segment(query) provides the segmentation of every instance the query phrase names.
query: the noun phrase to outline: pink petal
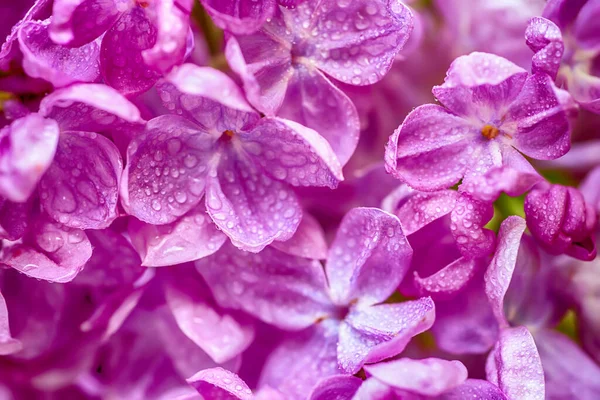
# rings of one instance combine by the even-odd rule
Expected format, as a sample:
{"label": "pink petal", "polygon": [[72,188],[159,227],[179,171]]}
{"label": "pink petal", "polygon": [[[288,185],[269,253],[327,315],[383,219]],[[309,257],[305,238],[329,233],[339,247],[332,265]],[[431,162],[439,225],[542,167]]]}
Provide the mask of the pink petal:
{"label": "pink petal", "polygon": [[259,383],[259,387],[269,386],[280,391],[285,399],[305,398],[319,381],[330,376],[338,375],[342,373],[338,366],[336,358],[336,348],[338,340],[338,330],[339,324],[336,320],[327,319],[311,327],[300,332],[285,335],[282,342],[268,355]]}
{"label": "pink petal", "polygon": [[121,157],[115,145],[103,136],[86,132],[62,132],[60,138],[57,149],[55,159],[40,182],[40,202],[42,207],[51,217],[67,226],[82,229],[99,229],[108,227],[117,216],[117,208],[119,181],[123,168]]}
{"label": "pink petal", "polygon": [[513,124],[517,126],[514,135],[514,146],[527,156],[542,160],[555,159],[565,154],[570,148],[570,135],[571,129],[568,118],[568,111],[574,107],[573,101],[567,92],[556,87],[549,76],[545,74],[534,74],[527,79],[520,94],[511,105],[508,111],[506,120],[502,124]]}
{"label": "pink petal", "polygon": [[52,16],[50,27],[50,38],[57,44],[70,47],[80,47],[94,40],[103,34],[116,21],[120,14],[119,9],[125,2],[122,0],[56,0],[53,5]]}
{"label": "pink petal", "polygon": [[403,123],[390,138],[386,148],[385,158],[387,171],[403,182],[416,189],[426,191],[434,191],[451,187],[462,178],[473,158],[467,152],[471,137],[477,132],[466,121],[437,105],[424,105],[415,109],[408,115]]}
{"label": "pink petal", "polygon": [[273,242],[271,246],[276,249],[290,255],[317,260],[323,260],[327,258],[328,246],[325,237],[325,233],[317,220],[312,216],[305,212],[298,228],[292,238],[284,242],[278,241]]}
{"label": "pink petal", "polygon": [[31,114],[15,121],[9,126],[0,131],[0,149],[2,149],[0,157],[0,196],[16,202],[24,202],[31,196],[41,178],[53,161],[59,137],[59,129],[55,121],[43,118],[38,114]]}
{"label": "pink petal", "polygon": [[49,20],[44,21],[31,21],[23,25],[19,32],[19,44],[24,57],[23,62],[23,68],[30,77],[44,79],[56,87],[61,87],[77,82],[95,82],[100,76],[100,64],[99,60],[100,48],[98,41],[91,42],[79,48],[67,48],[56,44],[49,39]]}
{"label": "pink petal", "polygon": [[485,290],[492,306],[492,309],[497,320],[501,327],[509,326],[504,313],[504,297],[508,289],[513,273],[516,264],[521,238],[526,227],[526,223],[521,217],[515,216],[510,216],[502,222],[498,236],[498,245],[495,253],[485,274]]}
{"label": "pink petal", "polygon": [[140,112],[134,104],[129,101],[115,90],[103,84],[77,84],[55,91],[43,99],[40,105],[40,114],[57,121],[61,131],[81,131],[101,133],[112,133],[113,131],[138,129],[141,124],[145,122],[140,116]]}
{"label": "pink petal", "polygon": [[249,400],[253,398],[251,391],[245,383],[235,374],[222,368],[218,367],[200,371],[193,376],[187,379],[187,382],[196,389],[201,396],[206,399],[235,400]]}
{"label": "pink petal", "polygon": [[235,34],[245,35],[250,34],[261,28],[267,19],[272,16],[275,10],[276,4],[275,0],[200,0],[203,6],[211,17],[216,25],[220,28]]}
{"label": "pink petal", "polygon": [[202,295],[206,290],[204,286],[196,283],[186,275],[182,274],[173,276],[168,282],[165,289],[166,302],[182,332],[197,345],[210,355],[214,361],[221,364],[241,354],[254,341],[254,328],[250,319],[246,316],[224,311],[210,305]]}
{"label": "pink petal", "polygon": [[216,172],[210,171],[206,189],[206,206],[209,214],[215,223],[231,240],[234,245],[246,251],[259,252],[266,246],[276,240],[281,241],[289,240],[295,232],[302,218],[302,212],[296,195],[287,184],[271,178],[261,169],[257,168],[248,158],[241,155],[235,148],[221,151],[220,158],[220,163]]}
{"label": "pink petal", "polygon": [[325,278],[320,262],[291,256],[269,247],[257,254],[240,251],[230,244],[225,244],[217,254],[196,261],[196,266],[209,285],[217,302],[223,307],[240,309],[270,324],[289,330],[298,330],[309,326],[331,313],[332,307],[325,291]]}
{"label": "pink petal", "polygon": [[375,208],[357,208],[352,210],[344,217],[335,239],[330,248],[326,269],[331,296],[335,303],[341,305],[347,305],[355,301],[362,305],[371,305],[383,301],[388,298],[397,287],[408,270],[412,256],[412,249],[403,233],[401,224],[397,217]]}
{"label": "pink petal", "polygon": [[343,178],[341,166],[329,143],[316,132],[292,121],[275,118],[266,117],[261,119],[252,131],[240,134],[242,147],[253,161],[267,171],[275,178],[289,183],[295,186],[325,186],[334,189]]}
{"label": "pink petal", "polygon": [[394,388],[405,390],[427,396],[437,396],[462,384],[467,378],[467,369],[460,361],[450,361],[434,358],[428,358],[419,360],[415,360],[407,358],[402,358],[397,360],[373,365],[365,366],[365,370],[376,379]]}
{"label": "pink petal", "polygon": [[597,1],[587,1],[579,11],[578,15],[572,28],[574,37],[575,37],[579,46],[584,49],[596,49],[600,44],[600,30],[598,27],[597,20],[600,16],[600,6]]}
{"label": "pink petal", "polygon": [[173,222],[179,217],[184,215],[198,204],[203,196],[206,184],[207,164],[212,155],[215,139],[211,135],[189,120],[173,115],[163,115],[148,122],[145,131],[131,142],[128,149],[127,166],[124,171],[121,191],[123,204],[130,214],[145,222],[153,224],[164,224]]}
{"label": "pink petal", "polygon": [[309,396],[309,400],[330,400],[335,399],[340,400],[347,399],[351,399],[362,383],[362,380],[354,376],[340,375],[335,375],[330,377],[329,377],[322,380],[315,386]]}
{"label": "pink petal", "polygon": [[564,51],[564,45],[562,35],[560,29],[553,22],[542,17],[535,17],[530,20],[525,33],[526,43],[535,53],[532,59],[532,71],[534,74],[539,72],[548,74],[552,79],[556,79]]}
{"label": "pink petal", "polygon": [[303,56],[314,62],[317,67],[334,78],[345,83],[356,85],[369,85],[381,80],[390,68],[397,53],[405,46],[413,27],[413,15],[410,9],[399,0],[356,0],[349,2],[342,2],[309,0],[302,3],[293,9],[282,11],[285,21],[293,21],[290,29],[298,35],[310,29],[306,42],[316,45],[314,50],[308,50]]}
{"label": "pink petal", "polygon": [[92,254],[92,247],[85,233],[81,230],[70,228],[48,220],[40,219],[32,229],[31,236],[22,244],[17,244],[11,247],[5,248],[4,263],[10,267],[14,268],[28,276],[49,281],[62,283],[71,281],[83,267]]}
{"label": "pink petal", "polygon": [[427,330],[432,326],[435,316],[434,304],[430,297],[417,300],[391,304],[383,304],[350,311],[340,327],[338,350],[338,364],[343,371],[352,374],[356,373],[366,363],[374,363],[399,354],[414,336]]}
{"label": "pink petal", "polygon": [[142,266],[156,267],[180,264],[187,262],[194,261],[213,254],[225,243],[227,237],[218,230],[206,214],[206,210],[203,206],[199,205],[174,222],[164,225],[154,225],[141,222],[136,219],[130,219],[128,227],[129,235],[134,246],[142,259]]}
{"label": "pink petal", "polygon": [[141,7],[137,6],[122,15],[112,27],[108,30],[103,39],[100,51],[101,74],[105,82],[126,96],[138,94],[144,92],[154,85],[160,76],[159,72],[144,63],[143,52],[156,44],[158,31],[156,27]]}
{"label": "pink petal", "polygon": [[518,96],[528,75],[526,71],[509,61],[499,56],[492,54],[476,52],[460,57],[454,60],[447,73],[444,84],[433,88],[433,94],[448,109],[459,116],[475,118],[481,121],[487,121],[500,118],[505,110]]}
{"label": "pink petal", "polygon": [[[500,388],[508,399],[522,399],[543,400],[545,396],[544,371],[533,338],[527,328],[522,327],[509,328],[502,331],[498,343],[490,355],[490,364],[492,368],[486,368],[489,381],[497,381]],[[498,374],[493,377],[489,374]]]}
{"label": "pink petal", "polygon": [[422,192],[415,192],[411,195],[405,201],[401,201],[401,205],[394,212],[402,222],[405,234],[410,235],[415,232],[434,221],[450,213],[454,208],[459,195],[457,191],[451,190],[426,193]]}
{"label": "pink petal", "polygon": [[492,252],[495,240],[494,232],[484,227],[493,217],[493,208],[492,203],[478,200],[466,193],[462,193],[459,197],[455,206],[451,214],[451,226],[452,234],[462,255],[468,258],[482,257],[487,255]]}
{"label": "pink petal", "polygon": [[0,355],[7,355],[18,352],[22,349],[22,343],[18,340],[11,337],[10,331],[8,311],[5,300],[0,292]]}
{"label": "pink petal", "polygon": [[461,257],[434,274],[422,279],[415,270],[415,283],[422,295],[431,296],[436,299],[451,296],[465,288],[475,273],[477,266],[477,261],[473,259],[468,259]]}

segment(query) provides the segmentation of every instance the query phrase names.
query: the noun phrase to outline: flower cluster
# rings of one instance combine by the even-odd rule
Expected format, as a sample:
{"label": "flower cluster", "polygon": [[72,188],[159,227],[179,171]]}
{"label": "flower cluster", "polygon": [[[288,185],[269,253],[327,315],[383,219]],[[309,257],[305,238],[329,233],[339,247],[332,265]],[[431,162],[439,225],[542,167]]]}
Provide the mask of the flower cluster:
{"label": "flower cluster", "polygon": [[600,0],[18,0],[1,7],[0,80],[0,399],[379,400],[533,400],[600,399],[600,259],[597,255],[600,228]]}

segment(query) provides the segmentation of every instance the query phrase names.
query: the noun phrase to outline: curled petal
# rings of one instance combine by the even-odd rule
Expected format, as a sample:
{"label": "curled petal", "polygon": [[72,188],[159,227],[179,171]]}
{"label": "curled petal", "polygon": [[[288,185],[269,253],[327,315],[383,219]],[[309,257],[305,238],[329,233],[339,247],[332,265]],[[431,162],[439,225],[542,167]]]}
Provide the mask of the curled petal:
{"label": "curled petal", "polygon": [[122,14],[104,36],[100,50],[101,74],[106,83],[124,95],[129,96],[141,93],[153,86],[160,76],[160,73],[145,63],[143,57],[143,52],[156,44],[157,36],[157,28],[148,17],[142,7],[134,7],[130,10]]}
{"label": "curled petal", "polygon": [[0,355],[6,355],[18,352],[22,349],[22,343],[18,340],[13,338],[10,332],[8,311],[5,300],[0,292]]}
{"label": "curled petal", "polygon": [[19,44],[24,57],[23,62],[23,68],[30,77],[43,79],[51,83],[56,87],[61,87],[77,82],[95,82],[100,74],[100,63],[99,59],[100,49],[98,41],[94,41],[78,48],[69,48],[58,45],[51,41],[48,31],[49,20],[44,21],[31,21],[23,25],[19,32]]}
{"label": "curled petal", "polygon": [[131,219],[128,226],[128,230],[132,243],[142,259],[142,265],[152,267],[174,265],[197,260],[215,253],[225,242],[227,237],[218,230],[207,215],[204,206],[198,206],[174,222],[164,225],[154,225],[141,222],[136,219]]}
{"label": "curled petal", "polygon": [[[522,195],[544,179],[539,173],[527,163],[524,168],[514,168],[510,167],[510,160],[505,156],[504,166],[493,168],[484,174],[473,177],[467,181],[463,182],[460,187],[460,191],[468,193],[475,199],[485,202],[495,202],[503,191],[511,197],[517,197]],[[513,157],[521,159],[526,162],[520,154],[511,148],[509,157]],[[527,168],[525,171],[519,170]]]}
{"label": "curled petal", "polygon": [[269,247],[257,254],[240,251],[230,244],[225,244],[217,254],[196,261],[196,266],[209,285],[217,302],[223,307],[243,310],[266,322],[285,329],[298,330],[312,325],[320,318],[326,317],[331,310],[331,305],[325,290],[325,278],[320,262],[291,256]]}
{"label": "curled petal", "polygon": [[553,22],[542,17],[534,17],[529,22],[525,35],[527,45],[532,49],[535,53],[532,59],[532,71],[534,74],[539,72],[548,74],[553,80],[556,79],[564,51],[564,45],[562,35],[560,29]]}
{"label": "curled petal", "polygon": [[127,164],[123,176],[121,191],[123,204],[130,214],[145,222],[153,224],[164,224],[173,222],[196,206],[204,194],[206,177],[208,168],[207,164],[212,154],[215,139],[189,120],[177,116],[163,115],[148,122],[145,131],[131,142],[128,149]]}
{"label": "curled petal", "polygon": [[338,363],[341,369],[347,373],[354,374],[366,363],[374,363],[396,355],[402,352],[412,338],[418,334],[427,330],[432,326],[435,316],[435,308],[432,299],[426,297],[417,300],[391,304],[383,304],[352,310],[340,326],[338,349]]}
{"label": "curled petal", "polygon": [[467,152],[474,128],[463,119],[451,113],[439,106],[430,104],[418,107],[409,114],[401,125],[390,138],[386,148],[386,170],[400,180],[413,188],[424,191],[434,191],[448,188],[454,185],[463,177],[472,158]]}
{"label": "curled petal", "polygon": [[55,154],[59,137],[59,128],[55,121],[44,118],[38,114],[31,114],[15,121],[0,132],[0,146],[2,150],[0,154],[0,195],[12,201],[23,202],[27,200],[35,189],[39,181],[53,161]]}
{"label": "curled petal", "polygon": [[426,193],[420,192],[416,192],[403,201],[394,213],[398,216],[403,226],[406,235],[410,235],[432,222],[450,213],[454,208],[459,195],[457,191],[449,190]]}
{"label": "curled petal", "polygon": [[289,240],[295,232],[302,218],[302,211],[296,195],[286,183],[273,179],[249,160],[244,159],[233,150],[221,152],[221,160],[216,173],[209,173],[206,191],[206,206],[209,214],[215,223],[224,233],[228,235],[234,245],[246,251],[259,252],[266,246],[276,240],[281,241]]}
{"label": "curled petal", "polygon": [[402,358],[397,360],[373,365],[365,366],[365,370],[376,379],[394,388],[420,394],[426,396],[437,396],[466,382],[467,376],[467,369],[460,361],[451,361],[434,358],[428,358],[419,360],[415,360],[407,358]]}
{"label": "curled petal", "polygon": [[126,2],[122,0],[57,0],[53,2],[52,19],[50,25],[50,37],[52,41],[60,45],[71,47],[80,47],[94,40],[103,34],[116,21],[120,14],[119,9],[119,5]]}
{"label": "curled petal", "polygon": [[435,273],[425,278],[421,278],[416,270],[415,273],[415,284],[422,294],[437,298],[450,296],[463,289],[469,283],[475,272],[477,265],[477,261],[473,259],[469,259],[462,257]]}
{"label": "curled petal", "polygon": [[250,400],[253,398],[251,390],[248,387],[237,375],[220,367],[203,370],[188,378],[187,382],[198,391],[202,398],[209,399],[234,400]]}
{"label": "curled petal", "polygon": [[354,301],[360,304],[369,305],[384,301],[397,287],[408,270],[413,252],[402,230],[401,224],[397,217],[375,208],[357,208],[352,210],[344,217],[335,239],[330,248],[326,269],[331,295],[335,303],[341,305],[347,305]]}
{"label": "curled petal", "polygon": [[332,188],[336,188],[339,181],[343,180],[342,168],[329,143],[316,132],[292,121],[267,117],[261,119],[252,131],[240,135],[243,147],[256,164],[260,165],[275,178],[289,183],[295,186],[326,186]]}
{"label": "curled petal", "polygon": [[[413,28],[413,15],[410,9],[399,0],[356,0],[349,2],[343,2],[310,0],[302,3],[292,10],[283,11],[283,18],[293,22],[292,31],[303,32],[306,26],[312,27],[308,41],[317,43],[313,52],[309,51],[302,56],[314,60],[317,67],[337,80],[354,85],[369,85],[377,82],[387,73],[397,54],[405,45]],[[320,38],[327,37],[326,41]]]}
{"label": "curled petal", "polygon": [[541,361],[532,336],[526,327],[507,328],[501,332],[499,341],[491,353],[486,370],[489,381],[496,382],[508,399],[522,399],[543,400],[545,396],[544,374]]}
{"label": "curled petal", "polygon": [[275,10],[276,4],[276,0],[262,0],[258,1],[252,0],[200,0],[203,6],[218,27],[234,34],[245,35],[253,33],[261,28],[267,19],[272,16]]}
{"label": "curled petal", "polygon": [[123,167],[120,155],[115,145],[103,136],[86,132],[62,132],[60,138],[57,149],[55,159],[40,182],[40,202],[42,207],[51,217],[67,226],[82,229],[99,229],[108,227],[117,216],[117,207],[119,182]]}
{"label": "curled petal", "polygon": [[63,226],[48,220],[39,220],[32,228],[28,238],[22,243],[6,248],[3,263],[31,277],[48,281],[63,283],[71,281],[83,267],[92,254],[92,247],[84,231]]}

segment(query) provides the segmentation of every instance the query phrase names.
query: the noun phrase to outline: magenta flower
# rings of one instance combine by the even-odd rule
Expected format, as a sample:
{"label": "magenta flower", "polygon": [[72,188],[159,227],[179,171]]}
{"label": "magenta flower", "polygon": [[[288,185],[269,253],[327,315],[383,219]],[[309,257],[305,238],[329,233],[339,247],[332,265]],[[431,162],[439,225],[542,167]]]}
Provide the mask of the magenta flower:
{"label": "magenta flower", "polygon": [[343,164],[347,162],[357,146],[359,127],[357,111],[348,97],[334,85],[327,76],[351,85],[368,85],[379,81],[390,68],[395,56],[405,44],[412,29],[412,12],[398,0],[355,1],[305,0],[293,8],[277,7],[273,17],[257,32],[250,35],[233,37],[228,40],[226,54],[232,69],[241,76],[250,102],[263,113],[291,119],[317,131],[327,139]]}
{"label": "magenta flower", "polygon": [[531,18],[526,34],[527,45],[535,52],[532,62],[532,69],[534,73],[541,72],[549,74],[559,85],[564,87],[582,107],[595,113],[600,113],[600,72],[598,68],[598,62],[600,55],[600,30],[594,21],[600,16],[600,2],[593,0],[570,1],[562,0],[552,0],[547,3],[542,17]]}
{"label": "magenta flower", "polygon": [[274,241],[284,241],[291,238],[301,221],[302,211],[291,186],[320,186],[335,187],[342,178],[340,165],[328,143],[314,131],[291,121],[273,117],[263,118],[247,104],[238,87],[225,75],[213,69],[184,65],[159,84],[159,91],[167,109],[173,113],[158,117],[148,122],[145,132],[131,143],[128,150],[128,159],[122,186],[123,204],[132,215],[147,223],[158,224],[171,223],[194,208],[204,196],[207,211],[216,225],[240,248],[256,252]]}
{"label": "magenta flower", "polygon": [[[428,298],[393,304],[381,304],[394,292],[407,270],[413,252],[404,236],[398,218],[376,209],[360,208],[350,211],[344,219],[329,252],[325,272],[318,262],[289,255],[269,247],[258,254],[245,253],[227,245],[214,255],[196,262],[196,267],[207,281],[218,303],[224,307],[241,309],[268,323],[284,329],[303,331],[288,334],[281,345],[271,354],[260,381],[285,393],[299,395],[320,377],[341,372],[355,373],[366,363],[376,362],[399,353],[413,336],[429,328],[433,322],[434,315],[433,302]],[[298,372],[282,377],[280,370],[284,367]],[[319,360],[313,359],[319,353]]]}
{"label": "magenta flower", "polygon": [[544,74],[528,75],[525,70],[498,56],[482,53],[473,53],[457,58],[452,64],[443,85],[434,87],[433,93],[443,106],[435,105],[420,106],[408,115],[405,121],[390,138],[386,152],[386,163],[388,171],[402,181],[419,190],[430,191],[448,188],[460,181],[468,182],[498,167],[509,167],[518,171],[528,172],[532,169],[521,153],[535,159],[555,159],[566,153],[570,146],[570,128],[567,116],[570,100],[568,93],[555,87],[550,78]]}

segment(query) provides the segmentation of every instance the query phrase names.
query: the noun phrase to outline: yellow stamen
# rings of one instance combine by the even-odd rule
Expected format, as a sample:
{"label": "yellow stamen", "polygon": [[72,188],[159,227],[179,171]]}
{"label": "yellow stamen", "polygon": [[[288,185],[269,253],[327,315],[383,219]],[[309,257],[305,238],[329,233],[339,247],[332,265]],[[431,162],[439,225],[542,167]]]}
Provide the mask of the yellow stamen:
{"label": "yellow stamen", "polygon": [[486,138],[489,140],[496,138],[499,134],[500,133],[499,129],[491,125],[485,125],[481,130],[481,134]]}

